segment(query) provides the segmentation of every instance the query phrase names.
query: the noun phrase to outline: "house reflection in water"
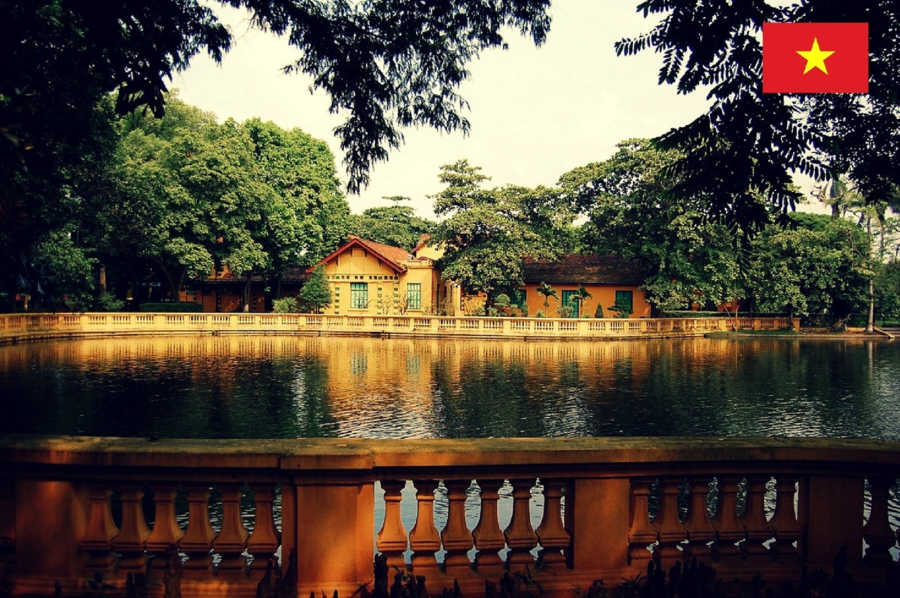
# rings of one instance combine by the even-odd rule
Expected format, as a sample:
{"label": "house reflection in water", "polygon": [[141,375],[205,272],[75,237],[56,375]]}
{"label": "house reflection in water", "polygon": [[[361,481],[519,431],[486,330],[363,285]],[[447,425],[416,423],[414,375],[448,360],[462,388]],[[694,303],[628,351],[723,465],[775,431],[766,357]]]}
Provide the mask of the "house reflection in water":
{"label": "house reflection in water", "polygon": [[693,435],[854,436],[893,439],[900,433],[900,412],[893,397],[900,353],[894,343],[813,342],[760,339],[742,341],[711,339],[586,342],[267,336],[126,337],[23,344],[0,349],[0,404],[7,416],[0,421],[0,432],[203,438],[278,438],[336,436],[372,438]]}

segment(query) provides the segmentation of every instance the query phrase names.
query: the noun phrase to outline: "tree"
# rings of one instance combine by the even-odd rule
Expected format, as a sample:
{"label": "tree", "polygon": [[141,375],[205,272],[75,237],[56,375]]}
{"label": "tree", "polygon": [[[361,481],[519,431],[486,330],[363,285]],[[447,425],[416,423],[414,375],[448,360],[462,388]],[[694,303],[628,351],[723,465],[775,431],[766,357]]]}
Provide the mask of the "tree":
{"label": "tree", "polygon": [[360,215],[350,215],[349,220],[349,231],[365,239],[403,248],[412,251],[416,246],[422,235],[433,235],[437,226],[435,222],[416,216],[414,209],[408,206],[400,205],[400,201],[409,201],[409,198],[396,196],[384,198],[396,205],[368,208]]}
{"label": "tree", "polygon": [[332,295],[325,271],[323,266],[319,265],[314,269],[310,278],[301,289],[299,295],[300,299],[305,303],[313,307],[314,313],[319,313],[321,309],[331,304],[332,300]]}
{"label": "tree", "polygon": [[573,297],[573,301],[575,301],[576,305],[576,311],[575,316],[581,318],[581,310],[583,303],[586,299],[592,298],[592,294],[586,290],[586,289],[583,285],[579,285],[579,287]]}
{"label": "tree", "polygon": [[[662,148],[683,150],[677,169],[682,175],[675,188],[684,196],[704,192],[710,196],[713,215],[722,215],[744,228],[759,228],[767,222],[767,209],[758,202],[752,190],[764,190],[770,204],[782,210],[792,208],[801,195],[791,187],[790,172],[798,171],[823,180],[834,173],[847,173],[870,202],[885,198],[900,180],[900,80],[895,76],[900,68],[900,6],[891,0],[863,0],[859,2],[832,2],[828,0],[804,0],[780,9],[760,0],[736,5],[695,0],[646,0],[637,7],[646,15],[662,15],[661,21],[650,32],[616,43],[617,54],[628,55],[652,48],[664,58],[658,82],[677,85],[679,93],[690,93],[704,87],[712,101],[708,112],[687,125],[674,129],[655,140]],[[761,27],[764,22],[856,22],[869,24],[870,94],[815,94],[801,95],[763,94],[761,88]]]}
{"label": "tree", "polygon": [[537,287],[537,292],[544,296],[544,300],[545,314],[548,309],[549,305],[549,298],[552,297],[558,300],[557,290],[550,285],[545,282],[541,282],[540,286]]}
{"label": "tree", "polygon": [[255,118],[241,124],[231,120],[218,124],[213,116],[170,97],[166,116],[160,120],[136,115],[125,119],[114,188],[118,195],[102,204],[98,212],[106,227],[103,248],[107,254],[135,254],[152,262],[176,300],[186,277],[207,277],[214,267],[225,268],[244,280],[244,304],[247,308],[251,277],[260,275],[275,284],[277,298],[282,274],[290,267],[309,267],[339,245],[348,208],[338,188],[333,157],[325,144],[296,129],[288,131]]}
{"label": "tree", "polygon": [[582,245],[597,253],[613,253],[642,262],[648,274],[643,287],[648,292],[648,302],[662,312],[688,307],[693,302],[720,304],[742,295],[742,265],[746,242],[745,232],[737,227],[729,227],[720,219],[710,216],[710,198],[701,192],[686,196],[679,189],[680,175],[672,169],[682,155],[678,150],[660,150],[648,140],[632,139],[618,143],[618,151],[608,160],[580,167],[562,175],[559,185],[588,219],[582,230]]}
{"label": "tree", "polygon": [[254,118],[242,124],[249,136],[261,180],[272,192],[261,191],[255,203],[260,204],[260,227],[254,238],[259,242],[267,256],[264,275],[274,283],[276,298],[280,297],[281,278],[289,267],[310,267],[326,256],[346,238],[349,207],[339,188],[333,156],[324,141],[313,138],[299,129],[284,130],[274,123]]}
{"label": "tree", "polygon": [[443,277],[468,289],[488,293],[499,288],[517,288],[523,284],[523,262],[526,257],[538,259],[553,259],[558,252],[533,226],[533,211],[527,208],[535,191],[545,197],[553,196],[549,190],[533,190],[512,186],[487,190],[480,186],[490,178],[480,173],[480,168],[469,165],[468,160],[460,160],[453,164],[442,166],[439,180],[448,187],[434,196],[435,214],[448,217],[438,225],[436,241],[444,247],[445,253],[442,259]]}
{"label": "tree", "polygon": [[[354,191],[367,184],[370,165],[387,158],[387,148],[400,147],[403,127],[425,125],[444,131],[468,130],[470,125],[461,113],[468,105],[456,90],[470,75],[465,66],[484,49],[506,46],[501,31],[510,25],[541,45],[549,29],[548,0],[507,0],[487,3],[474,0],[453,0],[439,4],[384,1],[349,4],[341,0],[298,2],[291,0],[219,0],[222,4],[250,9],[254,25],[285,38],[301,52],[297,60],[284,68],[285,72],[301,71],[313,77],[313,88],[323,89],[331,99],[331,112],[347,111],[347,121],[336,130],[350,175],[349,188]],[[0,117],[0,128],[7,129],[35,107],[33,123],[69,105],[75,111],[90,110],[103,93],[119,88],[117,112],[126,113],[145,106],[161,117],[164,106],[165,79],[186,68],[197,53],[205,50],[218,62],[231,45],[231,33],[217,21],[211,9],[200,6],[196,0],[158,0],[149,5],[120,1],[100,4],[78,2],[5,0],[2,5],[4,25],[0,32],[2,55],[9,61],[0,88],[6,110]],[[41,144],[23,125],[4,140],[6,152],[18,155],[22,139]]]}
{"label": "tree", "polygon": [[748,269],[748,286],[759,311],[788,311],[791,316],[830,314],[836,328],[841,328],[846,318],[864,306],[870,273],[868,269],[868,244],[865,234],[850,221],[811,214],[795,214],[791,219],[793,226],[770,226],[754,239]]}

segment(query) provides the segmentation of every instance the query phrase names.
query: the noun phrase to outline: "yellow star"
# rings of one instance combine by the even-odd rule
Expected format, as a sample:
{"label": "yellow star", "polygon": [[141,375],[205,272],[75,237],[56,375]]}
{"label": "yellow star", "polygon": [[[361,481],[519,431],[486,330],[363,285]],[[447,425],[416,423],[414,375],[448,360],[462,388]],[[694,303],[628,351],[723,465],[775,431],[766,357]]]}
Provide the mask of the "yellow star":
{"label": "yellow star", "polygon": [[835,52],[833,51],[824,51],[820,49],[817,38],[814,38],[813,44],[811,50],[807,51],[797,51],[797,53],[803,57],[807,61],[804,72],[804,75],[816,67],[826,74],[828,74],[827,68],[824,61]]}

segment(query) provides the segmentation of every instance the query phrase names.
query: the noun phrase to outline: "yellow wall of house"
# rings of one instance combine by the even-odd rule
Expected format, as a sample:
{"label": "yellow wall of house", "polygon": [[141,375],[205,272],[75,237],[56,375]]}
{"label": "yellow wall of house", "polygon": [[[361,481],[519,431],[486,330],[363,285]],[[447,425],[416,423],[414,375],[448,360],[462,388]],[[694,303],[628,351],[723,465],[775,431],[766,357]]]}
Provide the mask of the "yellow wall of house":
{"label": "yellow wall of house", "polygon": [[[633,312],[630,316],[631,318],[650,317],[650,305],[646,302],[644,290],[640,290],[639,285],[605,285],[589,284],[584,286],[593,297],[584,301],[580,311],[582,315],[587,315],[594,317],[598,304],[603,306],[603,317],[608,318],[617,317],[617,313],[608,308],[615,304],[616,291],[631,291],[633,299]],[[545,297],[536,291],[540,285],[535,283],[528,283],[525,287],[529,315],[534,317],[538,310],[544,311],[547,317],[558,317],[557,309],[561,304],[563,296],[563,291],[576,291],[580,287],[576,284],[566,285],[552,285],[557,292],[558,299],[549,298],[549,307],[544,307]]]}
{"label": "yellow wall of house", "polygon": [[429,245],[425,245],[416,252],[415,256],[418,258],[427,258],[433,260],[437,260],[441,258],[445,253],[442,248]]}
{"label": "yellow wall of house", "polygon": [[[435,272],[430,266],[419,262],[409,262],[407,271],[401,278],[400,292],[407,305],[407,313],[412,314],[433,313],[437,291],[435,283]],[[421,298],[418,307],[410,302],[409,284],[420,284]]]}
{"label": "yellow wall of house", "polygon": [[[375,254],[361,247],[353,247],[338,255],[325,265],[325,272],[332,290],[332,304],[323,311],[327,314],[398,314],[394,298],[395,292],[399,294],[399,275]],[[352,286],[354,284],[366,284],[366,307],[352,307]]]}

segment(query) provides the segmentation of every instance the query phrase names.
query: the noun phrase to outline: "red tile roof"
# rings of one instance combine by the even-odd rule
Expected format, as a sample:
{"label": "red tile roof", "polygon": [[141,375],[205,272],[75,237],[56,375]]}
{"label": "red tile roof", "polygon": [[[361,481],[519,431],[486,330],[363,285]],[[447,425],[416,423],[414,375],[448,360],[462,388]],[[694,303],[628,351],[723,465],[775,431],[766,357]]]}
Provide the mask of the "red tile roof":
{"label": "red tile roof", "polygon": [[411,256],[410,252],[405,249],[371,241],[365,240],[355,235],[348,235],[350,241],[340,247],[331,254],[306,271],[311,272],[318,265],[327,263],[337,256],[355,246],[359,246],[364,248],[380,257],[388,266],[397,272],[405,272],[407,268],[404,262]]}
{"label": "red tile roof", "polygon": [[526,283],[571,284],[642,284],[647,276],[645,269],[639,261],[611,254],[603,255],[579,255],[571,254],[562,256],[559,260],[552,262],[526,258],[524,264],[524,279]]}

